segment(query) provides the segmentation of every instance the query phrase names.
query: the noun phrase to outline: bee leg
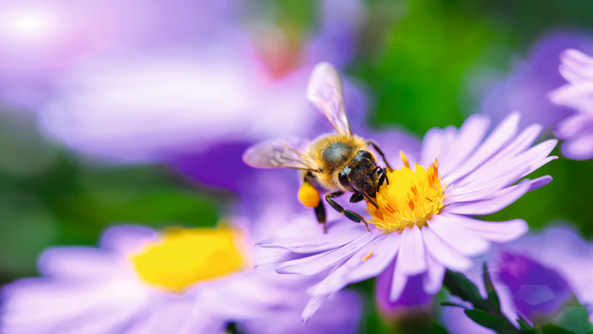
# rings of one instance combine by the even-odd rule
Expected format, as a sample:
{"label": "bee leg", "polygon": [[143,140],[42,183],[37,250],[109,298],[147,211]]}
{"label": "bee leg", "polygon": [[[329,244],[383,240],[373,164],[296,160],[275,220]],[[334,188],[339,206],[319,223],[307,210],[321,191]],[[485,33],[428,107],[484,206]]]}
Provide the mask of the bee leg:
{"label": "bee leg", "polygon": [[317,219],[319,223],[323,225],[324,233],[327,233],[326,216],[325,209],[323,203],[320,199],[319,192],[315,189],[313,185],[315,182],[315,176],[310,172],[305,174],[301,188],[299,191],[299,198],[303,204],[307,207],[313,208]]}
{"label": "bee leg", "polygon": [[367,232],[370,232],[367,221],[361,216],[357,213],[349,210],[346,210],[331,198],[342,196],[344,193],[342,190],[337,192],[331,193],[325,195],[325,199],[331,207],[341,214],[343,214],[349,219],[355,222],[360,223],[362,222],[365,226]]}
{"label": "bee leg", "polygon": [[389,186],[389,179],[387,178],[387,174],[385,169],[382,169],[381,171],[381,175],[379,179],[379,186],[381,186],[386,181]]}
{"label": "bee leg", "polygon": [[382,158],[385,164],[389,170],[393,170],[392,169],[387,161],[383,152],[382,151],[374,141],[368,139],[367,144],[373,147],[376,151]]}
{"label": "bee leg", "polygon": [[324,206],[322,202],[320,201],[317,207],[314,209],[316,217],[320,225],[321,223],[323,226],[324,233],[327,233],[326,214]]}
{"label": "bee leg", "polygon": [[364,199],[364,195],[362,193],[358,192],[356,192],[350,197],[349,202],[351,203],[355,203],[359,202]]}

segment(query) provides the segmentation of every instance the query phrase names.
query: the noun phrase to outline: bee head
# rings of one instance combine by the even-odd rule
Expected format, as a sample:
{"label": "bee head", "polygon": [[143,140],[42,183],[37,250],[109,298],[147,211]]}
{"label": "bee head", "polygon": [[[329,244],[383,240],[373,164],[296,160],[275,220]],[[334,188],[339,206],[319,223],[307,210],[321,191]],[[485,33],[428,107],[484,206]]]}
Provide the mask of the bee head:
{"label": "bee head", "polygon": [[369,152],[365,150],[360,150],[351,161],[339,174],[338,178],[341,185],[351,191],[358,191],[366,193],[369,196],[374,197],[379,186],[379,182],[380,174],[378,170],[376,161],[373,155]]}

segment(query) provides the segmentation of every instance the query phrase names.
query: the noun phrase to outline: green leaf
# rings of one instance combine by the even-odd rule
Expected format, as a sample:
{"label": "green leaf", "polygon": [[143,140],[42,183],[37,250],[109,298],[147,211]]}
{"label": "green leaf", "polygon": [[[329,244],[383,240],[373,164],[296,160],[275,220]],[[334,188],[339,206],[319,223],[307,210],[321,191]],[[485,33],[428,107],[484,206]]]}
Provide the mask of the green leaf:
{"label": "green leaf", "polygon": [[489,309],[486,302],[482,298],[477,287],[469,280],[462,274],[454,272],[448,270],[445,275],[444,281],[444,285],[447,290],[453,295],[457,296],[462,299],[471,303],[475,308],[488,310]]}
{"label": "green leaf", "polygon": [[463,311],[469,318],[481,326],[495,330],[498,334],[504,334],[529,333],[529,331],[523,331],[516,328],[503,316],[496,316],[481,310],[475,310],[467,309]]}
{"label": "green leaf", "polygon": [[544,334],[575,334],[574,332],[564,329],[555,325],[549,324],[548,325],[542,326],[541,329],[541,333]]}
{"label": "green leaf", "polygon": [[485,286],[487,293],[487,299],[486,301],[491,311],[496,312],[494,313],[501,314],[500,303],[499,298],[491,280],[486,262],[484,262],[483,267],[483,278]]}
{"label": "green leaf", "polygon": [[529,324],[526,319],[519,315],[519,319],[517,319],[517,321],[519,324],[521,329],[532,329],[534,328],[530,325]]}
{"label": "green leaf", "polygon": [[468,308],[464,306],[453,302],[447,301],[443,302],[441,302],[440,305],[443,306],[449,306],[458,307],[466,309]]}
{"label": "green leaf", "polygon": [[569,332],[581,334],[589,333],[593,333],[593,326],[589,320],[589,316],[587,307],[582,305],[572,305],[568,306],[565,306],[554,320],[552,323],[561,329],[565,329]]}

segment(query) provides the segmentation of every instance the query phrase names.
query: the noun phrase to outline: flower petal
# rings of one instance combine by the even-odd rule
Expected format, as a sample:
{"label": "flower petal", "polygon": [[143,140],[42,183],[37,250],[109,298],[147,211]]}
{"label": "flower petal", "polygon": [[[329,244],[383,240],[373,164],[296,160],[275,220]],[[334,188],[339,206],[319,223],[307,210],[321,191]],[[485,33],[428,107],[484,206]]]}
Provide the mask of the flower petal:
{"label": "flower petal", "polygon": [[408,277],[402,270],[402,268],[399,264],[399,257],[395,261],[394,271],[389,299],[390,303],[396,301],[401,295],[407,283]]}
{"label": "flower petal", "polygon": [[427,249],[434,258],[435,259],[446,267],[458,271],[464,271],[471,267],[472,261],[466,256],[450,246],[437,236],[428,226],[422,229],[423,238]]}
{"label": "flower petal", "polygon": [[415,226],[413,227],[404,229],[401,238],[401,242],[397,265],[402,272],[409,276],[412,276],[426,271],[425,248],[420,229]]}
{"label": "flower petal", "polygon": [[561,87],[550,93],[549,97],[553,103],[568,106],[574,108],[578,110],[587,110],[591,102],[591,91],[593,91],[593,82],[586,82],[575,85],[566,85]]}
{"label": "flower petal", "polygon": [[509,142],[515,135],[517,133],[520,117],[520,113],[513,113],[508,116],[501,123],[479,147],[462,165],[449,175],[443,175],[443,181],[447,184],[452,184],[456,181],[465,176],[486,161]]}
{"label": "flower petal", "polygon": [[[490,119],[484,115],[474,114],[465,121],[459,130],[459,133],[452,148],[447,156],[439,160],[439,169],[443,175],[447,175],[459,165],[474,150],[483,139],[490,124]],[[427,163],[432,163],[432,161],[427,161]]]}
{"label": "flower petal", "polygon": [[301,315],[301,320],[302,318],[303,323],[306,323],[315,313],[323,303],[331,295],[327,294],[329,295],[316,296],[312,297],[307,304]]}
{"label": "flower petal", "polygon": [[469,202],[457,203],[450,205],[447,209],[448,212],[457,214],[474,215],[485,215],[497,212],[513,203],[529,191],[531,184],[531,180],[524,180],[518,184],[498,191],[490,198],[484,200]]}
{"label": "flower petal", "polygon": [[464,254],[470,256],[475,256],[485,253],[489,247],[489,243],[483,239],[469,232],[457,224],[457,218],[461,216],[449,214],[441,214],[433,217],[433,219],[427,223],[431,230],[452,247]]}
{"label": "flower petal", "polygon": [[511,144],[503,148],[497,155],[502,157],[505,156],[514,156],[528,149],[532,145],[542,132],[543,126],[539,124],[531,124],[516,137]]}
{"label": "flower petal", "polygon": [[56,247],[45,250],[40,257],[38,266],[41,273],[47,276],[69,278],[83,278],[87,280],[99,279],[114,274],[114,268],[118,263],[118,257],[112,252],[89,247]]}
{"label": "flower petal", "polygon": [[457,216],[456,220],[457,224],[475,235],[494,242],[508,242],[517,239],[528,231],[528,225],[524,220],[518,219],[508,221],[496,222],[488,222],[479,220],[464,216]]}
{"label": "flower petal", "polygon": [[[356,267],[348,274],[348,279],[359,281],[376,276],[382,272],[396,256],[400,247],[401,237],[398,233],[394,233],[385,237],[372,251],[372,255],[363,262],[363,264]],[[362,253],[360,254],[368,257],[368,254]]]}
{"label": "flower petal", "polygon": [[300,238],[276,240],[263,240],[256,243],[256,246],[267,248],[282,248],[295,253],[300,253],[304,254],[321,252],[336,248],[346,244],[356,239],[361,233],[361,229],[352,228],[350,229],[342,230],[333,232],[320,236],[307,239]]}
{"label": "flower petal", "polygon": [[422,148],[420,160],[419,160],[421,165],[425,165],[436,158],[440,153],[443,148],[443,130],[438,128],[431,128],[425,135],[422,144]]}
{"label": "flower petal", "polygon": [[561,53],[560,59],[562,64],[560,68],[560,72],[566,80],[574,84],[575,83],[585,82],[593,78],[593,58],[578,50],[574,49],[567,49]]}
{"label": "flower petal", "polygon": [[158,236],[156,232],[152,229],[144,226],[128,225],[112,226],[104,232],[100,242],[101,248],[105,248],[126,254],[137,250],[148,242],[155,240]]}
{"label": "flower petal", "polygon": [[443,265],[438,262],[431,254],[430,252],[426,252],[427,264],[427,273],[423,277],[423,287],[424,291],[428,294],[436,294],[441,288],[443,281],[445,273],[445,269]]}
{"label": "flower petal", "polygon": [[584,134],[589,129],[593,128],[593,117],[586,113],[581,114],[575,114],[570,117],[563,120],[558,124],[554,130],[554,135],[558,138],[562,139],[567,140],[571,139],[580,134]]}
{"label": "flower petal", "polygon": [[348,258],[349,258],[368,243],[374,239],[378,233],[376,229],[371,232],[365,232],[353,241],[339,248],[307,257],[286,262],[275,270],[279,273],[286,274],[295,274],[312,275],[331,268]]}
{"label": "flower petal", "polygon": [[568,141],[564,142],[562,146],[562,152],[566,157],[577,160],[585,160],[593,158],[593,133],[591,134],[585,135],[575,139]]}
{"label": "flower petal", "polygon": [[322,295],[335,292],[349,284],[357,282],[379,275],[393,260],[399,249],[400,234],[393,233],[376,239],[370,242],[353,256],[331,273],[319,283],[308,290],[311,295]]}

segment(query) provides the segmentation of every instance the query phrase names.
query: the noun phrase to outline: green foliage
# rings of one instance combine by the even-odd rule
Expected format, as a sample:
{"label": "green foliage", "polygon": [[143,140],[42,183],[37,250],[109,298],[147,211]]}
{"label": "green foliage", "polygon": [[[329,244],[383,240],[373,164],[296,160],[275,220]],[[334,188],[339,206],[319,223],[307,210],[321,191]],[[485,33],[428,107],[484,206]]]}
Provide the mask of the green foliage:
{"label": "green foliage", "polygon": [[466,316],[479,325],[491,329],[500,334],[543,334],[579,333],[583,334],[593,332],[593,325],[589,321],[588,307],[581,305],[574,297],[571,305],[565,305],[557,316],[548,323],[549,319],[534,327],[521,317],[515,321],[519,324],[518,328],[512,323],[506,317],[501,311],[499,297],[491,281],[487,266],[483,265],[483,275],[484,285],[488,294],[487,298],[483,299],[474,283],[462,274],[450,271],[446,272],[443,286],[450,294],[460,298],[465,301],[471,303],[473,308],[469,308],[459,304],[447,301],[441,303],[442,307],[462,307]]}

